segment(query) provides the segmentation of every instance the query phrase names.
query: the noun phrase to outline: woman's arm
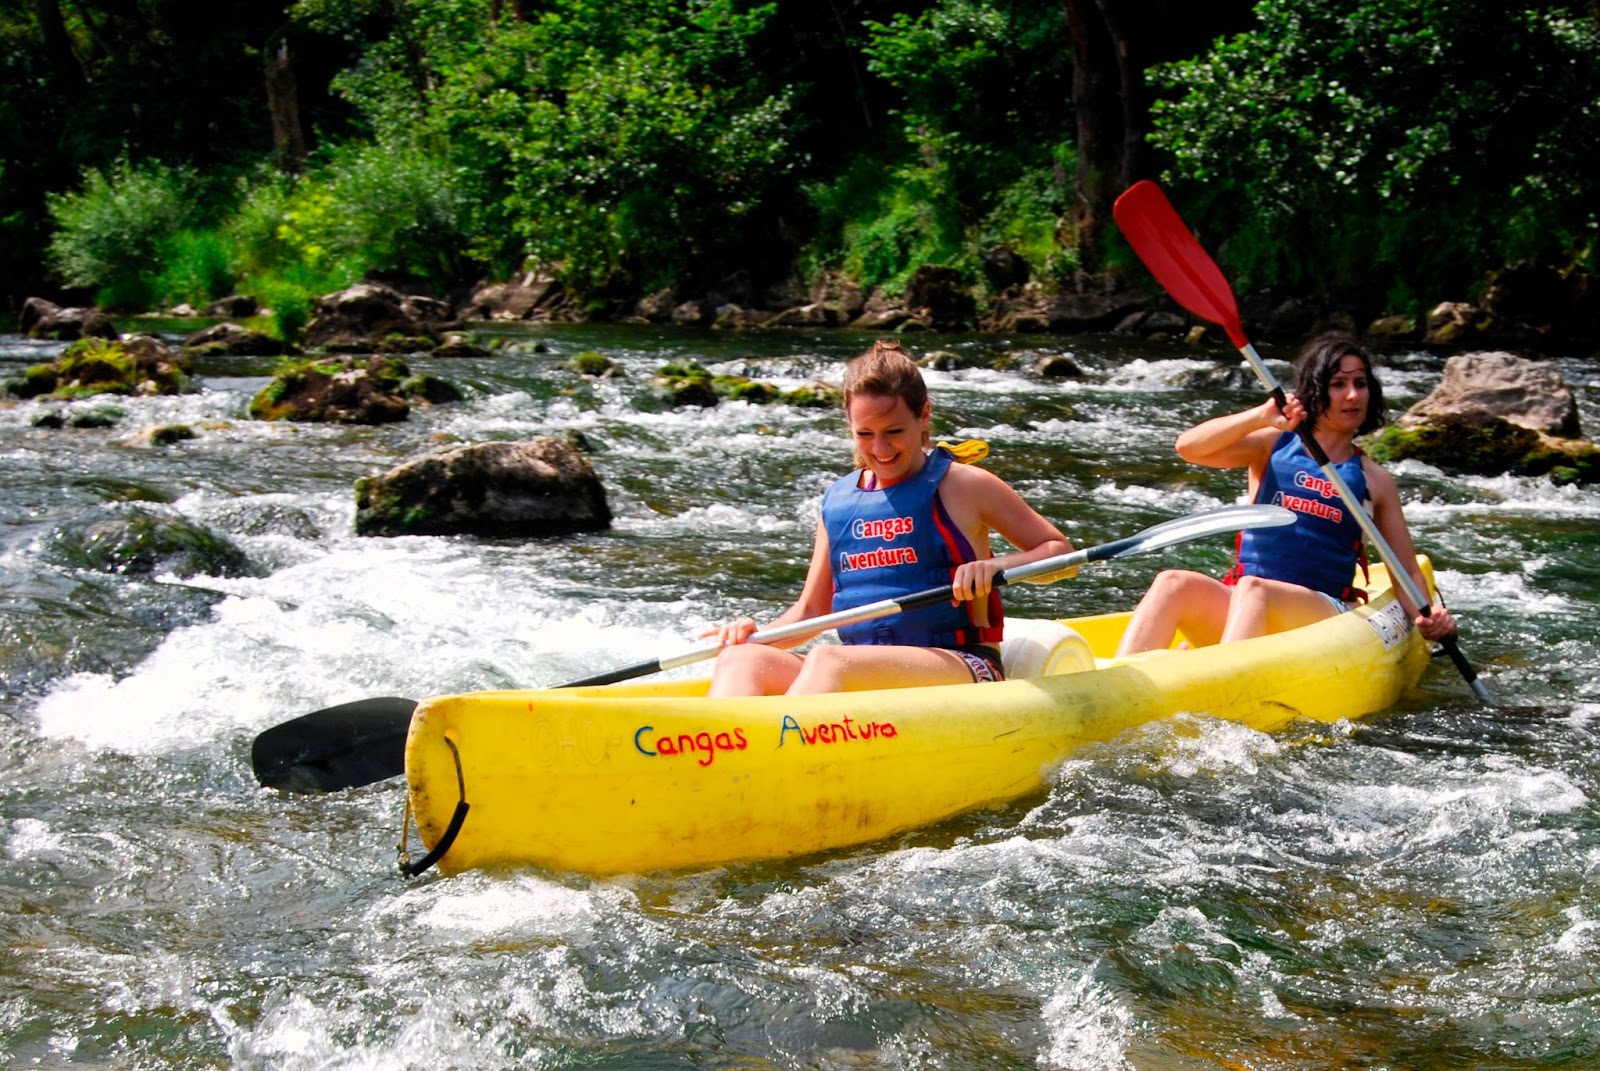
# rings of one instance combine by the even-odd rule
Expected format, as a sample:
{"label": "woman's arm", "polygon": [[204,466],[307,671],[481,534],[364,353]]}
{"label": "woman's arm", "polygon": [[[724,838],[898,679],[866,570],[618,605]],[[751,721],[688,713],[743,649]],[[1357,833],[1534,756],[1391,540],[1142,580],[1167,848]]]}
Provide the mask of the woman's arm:
{"label": "woman's arm", "polygon": [[1279,435],[1298,426],[1305,416],[1304,407],[1291,393],[1282,411],[1271,397],[1253,408],[1210,419],[1181,433],[1176,442],[1177,453],[1185,460],[1202,466],[1223,469],[1247,467],[1256,474],[1263,472]]}
{"label": "woman's arm", "polygon": [[[1032,508],[1009,484],[988,471],[968,466],[953,467],[942,482],[941,495],[954,520],[980,553],[988,547],[988,532],[993,531],[1017,549],[1014,553],[967,562],[957,569],[951,586],[955,600],[984,598],[992,588],[994,576],[1002,571],[1071,552],[1074,548],[1058,528]],[[1076,567],[1062,577],[1076,576]]]}
{"label": "woman's arm", "polygon": [[[1403,514],[1397,486],[1391,474],[1371,459],[1363,457],[1363,469],[1372,503],[1372,519],[1397,560],[1389,565],[1403,567],[1421,593],[1427,594],[1427,581],[1416,561],[1416,549]],[[1447,609],[1436,598],[1430,609],[1429,617],[1423,618],[1399,584],[1395,583],[1395,592],[1421,633],[1430,641],[1438,641],[1456,634],[1456,623]]]}

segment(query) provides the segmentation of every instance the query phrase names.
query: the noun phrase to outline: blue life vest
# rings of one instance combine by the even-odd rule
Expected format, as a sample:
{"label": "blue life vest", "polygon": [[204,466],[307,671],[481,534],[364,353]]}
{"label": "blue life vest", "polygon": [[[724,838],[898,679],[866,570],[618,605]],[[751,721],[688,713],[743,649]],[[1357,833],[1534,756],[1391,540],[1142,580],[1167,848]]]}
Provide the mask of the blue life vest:
{"label": "blue life vest", "polygon": [[[836,612],[949,584],[958,565],[978,557],[969,541],[948,515],[938,496],[938,486],[954,460],[947,450],[935,447],[916,474],[887,488],[861,489],[861,469],[833,483],[824,494],[820,511],[829,543],[834,589],[831,608]],[[952,605],[945,603],[841,627],[837,631],[842,641],[851,644],[885,644],[948,648],[1001,642],[1004,615],[998,590],[984,599]]]}
{"label": "blue life vest", "polygon": [[[1356,563],[1365,564],[1360,523],[1294,432],[1285,432],[1277,441],[1255,495],[1255,503],[1285,506],[1298,514],[1293,525],[1243,530],[1238,539],[1238,561],[1224,582],[1231,583],[1244,574],[1298,584],[1345,601],[1364,598],[1364,592],[1351,586]],[[1365,505],[1369,495],[1359,449],[1353,457],[1334,466],[1356,498]]]}

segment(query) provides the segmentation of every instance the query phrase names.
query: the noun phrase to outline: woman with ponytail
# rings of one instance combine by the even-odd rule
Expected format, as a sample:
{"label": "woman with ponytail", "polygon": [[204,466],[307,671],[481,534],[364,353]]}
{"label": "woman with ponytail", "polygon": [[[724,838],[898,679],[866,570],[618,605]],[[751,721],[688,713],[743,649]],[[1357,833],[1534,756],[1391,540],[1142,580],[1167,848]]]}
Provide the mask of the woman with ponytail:
{"label": "woman with ponytail", "polygon": [[[775,627],[946,584],[952,587],[951,603],[840,627],[840,644],[817,644],[803,658],[779,646],[744,643],[759,628],[753,618],[743,617],[706,632],[723,643],[710,693],[714,696],[814,693],[1003,679],[998,646],[1003,635],[1003,609],[992,579],[1001,571],[1072,551],[1067,539],[999,477],[962,461],[957,449],[930,445],[931,404],[920,371],[898,342],[882,339],[848,365],[844,382],[844,410],[854,447],[856,469],[830,486],[823,496],[809,571],[798,600],[767,627]],[[990,548],[990,533],[1001,535],[1016,551],[996,558]],[[798,637],[787,644],[794,647],[812,637]]]}

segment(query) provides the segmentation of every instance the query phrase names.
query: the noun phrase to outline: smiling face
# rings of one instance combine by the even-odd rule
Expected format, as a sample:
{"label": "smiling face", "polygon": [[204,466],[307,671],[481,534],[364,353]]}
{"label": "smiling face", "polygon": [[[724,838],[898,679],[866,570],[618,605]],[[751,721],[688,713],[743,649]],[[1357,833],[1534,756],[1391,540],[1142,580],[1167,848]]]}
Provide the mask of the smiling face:
{"label": "smiling face", "polygon": [[858,457],[874,476],[879,486],[886,486],[903,480],[919,471],[925,459],[922,448],[929,429],[931,406],[925,402],[921,414],[915,414],[900,396],[873,394],[858,394],[850,399],[846,412]]}

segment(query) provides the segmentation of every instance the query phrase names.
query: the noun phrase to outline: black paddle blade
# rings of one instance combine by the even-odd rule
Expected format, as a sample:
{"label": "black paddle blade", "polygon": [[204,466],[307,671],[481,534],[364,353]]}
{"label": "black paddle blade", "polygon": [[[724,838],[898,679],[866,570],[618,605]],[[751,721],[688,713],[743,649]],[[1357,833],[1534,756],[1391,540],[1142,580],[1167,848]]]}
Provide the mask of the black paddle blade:
{"label": "black paddle blade", "polygon": [[289,792],[327,792],[370,784],[403,774],[406,737],[416,700],[394,697],[380,697],[360,700],[316,711],[267,730],[254,739],[251,764],[260,785]]}

